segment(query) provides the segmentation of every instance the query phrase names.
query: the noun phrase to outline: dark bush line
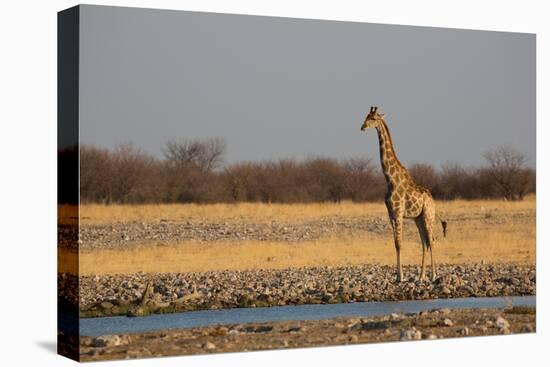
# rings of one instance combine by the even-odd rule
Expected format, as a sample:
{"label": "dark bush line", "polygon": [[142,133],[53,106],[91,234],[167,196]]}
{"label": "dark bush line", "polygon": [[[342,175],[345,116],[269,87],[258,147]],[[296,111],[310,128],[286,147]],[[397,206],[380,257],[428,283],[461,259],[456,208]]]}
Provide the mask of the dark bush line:
{"label": "dark bush line", "polygon": [[[81,202],[100,203],[169,203],[262,202],[285,203],[336,202],[347,200],[358,202],[382,200],[387,189],[378,164],[367,158],[355,158],[344,160],[328,158],[313,158],[301,161],[289,160],[250,162],[222,165],[225,146],[222,140],[210,140],[204,141],[167,142],[164,159],[156,158],[137,149],[130,144],[122,145],[112,150],[83,145],[80,150],[80,188]],[[486,155],[487,165],[479,168],[466,167],[456,164],[445,164],[439,170],[428,164],[415,164],[407,168],[418,183],[428,188],[436,199],[470,199],[503,198],[510,200],[522,199],[526,194],[535,193],[535,170],[523,167],[525,160],[514,160],[512,165],[504,164],[493,156],[493,162]],[[68,161],[67,155],[76,153],[73,151],[60,152],[60,162]],[[490,154],[502,155],[497,149]],[[511,147],[505,150],[509,156]],[[512,155],[521,153],[512,150]]]}

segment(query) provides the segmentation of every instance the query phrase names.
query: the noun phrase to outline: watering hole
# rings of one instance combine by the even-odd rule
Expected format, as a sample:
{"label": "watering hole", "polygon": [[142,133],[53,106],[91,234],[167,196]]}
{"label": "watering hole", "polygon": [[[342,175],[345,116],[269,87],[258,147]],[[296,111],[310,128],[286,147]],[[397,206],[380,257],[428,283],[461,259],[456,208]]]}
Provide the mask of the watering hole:
{"label": "watering hole", "polygon": [[265,322],[311,320],[319,320],[340,317],[366,317],[379,316],[394,313],[413,313],[441,308],[458,309],[493,308],[502,308],[508,306],[536,306],[536,296],[520,296],[516,297],[479,297],[425,300],[378,302],[363,302],[336,304],[323,304],[288,306],[252,308],[239,308],[218,310],[196,311],[166,314],[158,314],[142,317],[130,317],[122,316],[79,319],[80,336],[96,336],[109,334],[138,333],[167,329],[176,329],[202,327],[216,325],[249,323],[254,322]]}

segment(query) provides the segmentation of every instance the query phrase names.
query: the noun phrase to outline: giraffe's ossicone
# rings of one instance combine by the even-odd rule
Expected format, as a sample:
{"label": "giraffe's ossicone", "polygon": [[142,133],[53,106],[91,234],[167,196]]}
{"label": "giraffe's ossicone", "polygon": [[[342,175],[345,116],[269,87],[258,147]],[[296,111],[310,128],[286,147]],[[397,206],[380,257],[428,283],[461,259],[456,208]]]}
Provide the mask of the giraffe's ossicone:
{"label": "giraffe's ossicone", "polygon": [[417,184],[408,171],[397,158],[389,131],[384,118],[384,114],[378,113],[378,107],[373,106],[361,127],[361,131],[371,128],[375,128],[378,134],[381,164],[387,185],[387,192],[385,198],[385,202],[393,231],[397,260],[397,280],[402,282],[403,278],[401,259],[401,249],[403,233],[403,222],[405,218],[414,219],[417,226],[422,244],[422,264],[420,276],[420,281],[425,278],[425,252],[429,249],[432,272],[432,281],[437,277],[433,251],[435,245],[434,228],[436,219],[441,220],[444,236],[447,231],[447,222],[441,219],[436,213],[434,200],[429,190]]}

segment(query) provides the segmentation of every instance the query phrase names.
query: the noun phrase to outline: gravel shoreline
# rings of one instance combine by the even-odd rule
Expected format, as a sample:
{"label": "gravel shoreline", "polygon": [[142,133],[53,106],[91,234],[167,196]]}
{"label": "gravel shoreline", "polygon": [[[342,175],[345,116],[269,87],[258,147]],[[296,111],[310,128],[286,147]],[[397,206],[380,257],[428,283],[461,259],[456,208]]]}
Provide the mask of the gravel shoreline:
{"label": "gravel shoreline", "polygon": [[145,333],[110,335],[80,338],[80,361],[91,361],[213,353],[324,346],[396,341],[423,340],[456,337],[509,334],[514,333],[531,333],[536,331],[536,310],[532,308],[511,308],[503,309],[448,310],[443,309],[411,314],[395,314],[370,318],[339,318],[309,321],[289,321],[262,323],[238,324],[187,329],[172,329]]}
{"label": "gravel shoreline", "polygon": [[[534,265],[507,264],[438,265],[438,278],[433,282],[429,280],[418,282],[418,266],[404,266],[406,281],[399,283],[395,281],[395,268],[391,266],[370,265],[356,266],[234,271],[214,271],[198,273],[146,273],[81,276],[79,281],[73,276],[62,274],[58,276],[61,297],[74,304],[79,303],[82,317],[121,315],[138,316],[153,313],[178,312],[194,310],[245,307],[255,307],[302,304],[335,303],[469,297],[519,296],[536,294],[536,273]],[[78,283],[80,292],[80,303],[75,290]]]}

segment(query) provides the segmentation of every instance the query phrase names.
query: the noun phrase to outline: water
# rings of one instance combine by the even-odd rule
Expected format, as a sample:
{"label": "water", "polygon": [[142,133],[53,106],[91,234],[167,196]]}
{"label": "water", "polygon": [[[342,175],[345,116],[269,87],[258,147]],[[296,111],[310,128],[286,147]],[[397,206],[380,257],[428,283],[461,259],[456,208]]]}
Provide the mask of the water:
{"label": "water", "polygon": [[339,317],[363,317],[378,316],[393,313],[408,313],[424,311],[441,308],[457,309],[468,308],[503,308],[511,303],[515,306],[536,306],[536,296],[525,296],[523,297],[500,297],[466,298],[409,301],[389,302],[365,302],[338,304],[324,304],[252,308],[243,308],[219,310],[197,311],[178,313],[153,315],[142,317],[128,317],[124,316],[80,319],[80,334],[86,336],[96,336],[108,334],[129,333],[137,333],[172,328],[189,328],[223,324],[280,321],[315,320]]}

